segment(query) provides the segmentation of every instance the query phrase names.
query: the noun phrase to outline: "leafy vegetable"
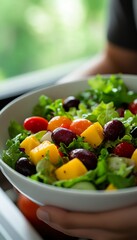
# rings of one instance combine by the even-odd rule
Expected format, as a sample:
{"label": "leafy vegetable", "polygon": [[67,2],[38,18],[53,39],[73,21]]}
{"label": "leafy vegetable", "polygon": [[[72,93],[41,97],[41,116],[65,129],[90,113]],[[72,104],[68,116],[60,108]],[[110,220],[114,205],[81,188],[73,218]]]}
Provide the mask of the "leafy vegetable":
{"label": "leafy vegetable", "polygon": [[126,178],[116,174],[108,174],[108,176],[109,182],[113,184],[117,189],[121,189],[135,186],[136,185],[135,178],[133,175],[128,177],[129,178]]}
{"label": "leafy vegetable", "polygon": [[3,161],[8,164],[8,165],[14,169],[15,169],[15,164],[17,160],[21,157],[26,156],[26,155],[22,150],[21,152],[19,148],[20,146],[20,142],[26,137],[25,133],[24,135],[20,134],[19,133],[16,137],[10,140],[8,140],[6,144],[7,148],[6,150],[3,150],[2,157]]}
{"label": "leafy vegetable", "polygon": [[44,95],[41,95],[39,98],[38,104],[36,104],[32,111],[32,114],[35,116],[39,116],[44,117],[48,120],[50,120],[53,115],[52,110],[53,109],[49,109],[49,105],[52,104],[53,101],[48,97]]}
{"label": "leafy vegetable", "polygon": [[68,155],[68,151],[69,152],[74,149],[82,148],[87,150],[94,151],[90,144],[87,142],[85,142],[83,138],[79,136],[77,136],[77,138],[72,141],[69,145],[70,146],[67,146],[63,143],[60,144],[60,148],[59,149],[64,155]]}
{"label": "leafy vegetable", "polygon": [[18,134],[23,133],[27,135],[28,134],[30,133],[24,129],[22,125],[15,121],[11,121],[8,129],[9,134],[10,138],[13,138],[17,136]]}
{"label": "leafy vegetable", "polygon": [[115,106],[118,107],[122,104],[124,103],[128,103],[132,102],[136,97],[137,99],[137,93],[132,92],[134,91],[129,91],[123,81],[122,77],[114,75],[113,75],[109,77],[103,77],[99,75],[93,79],[89,80],[89,84],[94,91],[96,96],[94,97],[93,95],[93,100],[95,97],[95,99],[97,98],[99,103],[100,102],[103,101],[104,103],[108,103],[112,101],[112,98]]}
{"label": "leafy vegetable", "polygon": [[115,109],[113,102],[111,102],[107,104],[106,104],[103,102],[101,102],[98,106],[94,108],[92,112],[87,118],[91,121],[95,122],[98,121],[102,126],[109,121],[113,119],[118,117],[118,113]]}

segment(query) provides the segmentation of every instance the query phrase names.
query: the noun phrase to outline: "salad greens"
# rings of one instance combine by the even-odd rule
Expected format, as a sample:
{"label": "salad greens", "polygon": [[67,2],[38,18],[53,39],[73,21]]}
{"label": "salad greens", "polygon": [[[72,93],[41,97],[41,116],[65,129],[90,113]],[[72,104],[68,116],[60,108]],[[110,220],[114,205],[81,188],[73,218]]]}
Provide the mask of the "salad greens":
{"label": "salad greens", "polygon": [[[22,151],[20,151],[20,142],[24,140],[27,135],[23,132],[19,134],[13,138],[7,140],[6,147],[8,148],[5,150],[3,150],[2,158],[4,162],[8,164],[11,167],[15,169],[15,164],[17,160],[21,157],[26,156],[26,154]],[[10,130],[12,126],[14,126],[13,129],[16,128],[16,126],[15,122],[12,122],[10,126]],[[18,124],[17,123],[17,128],[18,128]],[[16,132],[14,129],[14,133]]]}
{"label": "salad greens", "polygon": [[[96,190],[105,190],[109,184],[114,185],[116,189],[131,187],[136,185],[136,169],[135,165],[131,159],[126,157],[115,156],[112,151],[119,143],[126,142],[133,144],[134,147],[137,148],[137,137],[134,137],[130,134],[132,129],[137,126],[137,115],[133,114],[127,107],[134,99],[137,99],[137,93],[128,90],[121,76],[113,75],[105,78],[100,75],[88,80],[89,88],[84,91],[79,93],[76,97],[80,101],[79,108],[71,107],[68,112],[64,110],[62,99],[53,100],[47,96],[43,95],[39,98],[37,103],[32,110],[32,116],[39,116],[43,117],[49,121],[55,116],[65,116],[72,120],[81,118],[90,120],[92,123],[97,122],[104,128],[105,124],[112,120],[120,120],[124,126],[125,132],[123,136],[119,137],[115,140],[104,140],[96,149],[83,139],[83,137],[77,136],[68,146],[64,143],[60,143],[59,150],[64,157],[60,157],[59,165],[55,165],[49,161],[49,154],[43,157],[36,166],[36,173],[28,177],[34,180],[59,187],[70,188],[76,187],[83,189],[80,184],[87,182],[91,184],[86,187]],[[97,155],[97,165],[95,169],[89,170],[83,175],[72,179],[57,180],[55,173],[56,168],[69,161],[69,152],[75,149],[83,149],[91,151]],[[22,157],[28,157],[24,150],[20,149],[20,144],[26,137],[33,134],[15,121],[11,121],[9,128],[9,138],[6,144],[6,150],[3,151],[2,158],[8,165],[14,169],[18,159]],[[125,108],[124,115],[120,117],[117,110],[120,106]],[[38,140],[44,133],[39,132],[35,135]]]}

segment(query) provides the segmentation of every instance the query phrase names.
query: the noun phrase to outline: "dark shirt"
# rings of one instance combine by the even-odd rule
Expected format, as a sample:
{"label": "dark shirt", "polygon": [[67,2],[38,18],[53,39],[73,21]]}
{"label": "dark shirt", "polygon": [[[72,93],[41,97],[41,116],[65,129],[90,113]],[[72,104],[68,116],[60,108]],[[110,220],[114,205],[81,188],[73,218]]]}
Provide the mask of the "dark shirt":
{"label": "dark shirt", "polygon": [[108,41],[112,43],[121,47],[133,50],[137,50],[137,0],[110,0],[110,10],[109,15],[108,28],[107,37]]}

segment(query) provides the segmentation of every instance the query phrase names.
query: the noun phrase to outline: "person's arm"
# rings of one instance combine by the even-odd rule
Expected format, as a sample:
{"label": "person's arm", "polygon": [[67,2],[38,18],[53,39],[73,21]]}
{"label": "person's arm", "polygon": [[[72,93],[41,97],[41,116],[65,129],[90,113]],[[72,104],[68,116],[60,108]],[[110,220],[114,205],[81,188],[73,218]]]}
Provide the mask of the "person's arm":
{"label": "person's arm", "polygon": [[102,73],[124,73],[133,74],[137,74],[137,52],[131,50],[125,49],[110,43],[109,42],[104,53],[98,62],[94,65],[92,66],[91,64],[91,67],[88,72],[89,75],[93,74]]}
{"label": "person's arm", "polygon": [[103,53],[98,56],[95,58],[93,58],[85,63],[83,66],[81,66],[73,72],[61,79],[60,82],[72,81],[75,80],[93,75],[100,74],[107,74],[120,73],[133,74],[137,74],[137,51],[130,50],[123,48],[120,47],[110,43],[108,43]]}

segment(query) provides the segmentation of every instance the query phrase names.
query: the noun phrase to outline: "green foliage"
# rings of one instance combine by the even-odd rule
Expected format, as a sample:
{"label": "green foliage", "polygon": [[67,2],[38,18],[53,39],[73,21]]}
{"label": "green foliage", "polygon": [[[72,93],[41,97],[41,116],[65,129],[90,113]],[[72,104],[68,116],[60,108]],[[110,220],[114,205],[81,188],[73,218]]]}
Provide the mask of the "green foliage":
{"label": "green foliage", "polygon": [[0,79],[39,69],[66,62],[80,58],[90,56],[98,52],[101,48],[104,42],[105,30],[104,32],[106,7],[107,0],[98,0],[94,1],[88,0],[68,0],[64,1],[60,0],[55,0],[51,1],[49,0],[43,1],[33,0],[19,0],[21,1],[13,0],[1,0],[0,15],[0,68],[1,74]]}

